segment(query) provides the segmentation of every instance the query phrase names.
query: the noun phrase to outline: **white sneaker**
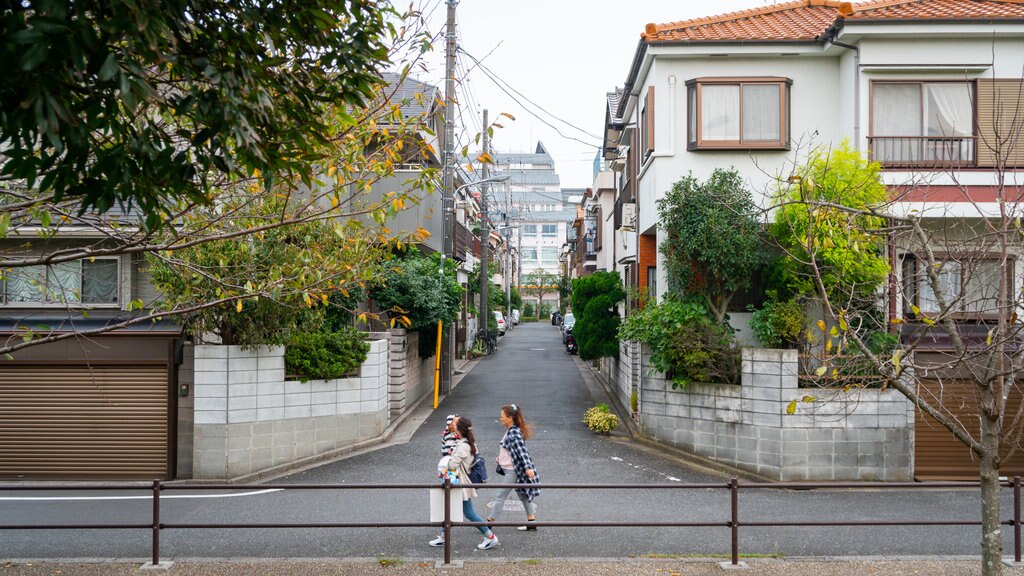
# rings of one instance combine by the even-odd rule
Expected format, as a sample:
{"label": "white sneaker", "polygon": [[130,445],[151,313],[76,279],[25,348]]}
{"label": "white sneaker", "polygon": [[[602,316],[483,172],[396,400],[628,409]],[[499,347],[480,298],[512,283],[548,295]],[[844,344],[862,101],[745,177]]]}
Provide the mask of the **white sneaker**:
{"label": "white sneaker", "polygon": [[498,546],[499,544],[497,537],[492,535],[491,537],[484,537],[483,541],[479,544],[478,544],[477,548],[481,550],[486,550]]}
{"label": "white sneaker", "polygon": [[434,547],[440,547],[444,546],[445,542],[444,536],[440,536],[430,541],[427,545]]}

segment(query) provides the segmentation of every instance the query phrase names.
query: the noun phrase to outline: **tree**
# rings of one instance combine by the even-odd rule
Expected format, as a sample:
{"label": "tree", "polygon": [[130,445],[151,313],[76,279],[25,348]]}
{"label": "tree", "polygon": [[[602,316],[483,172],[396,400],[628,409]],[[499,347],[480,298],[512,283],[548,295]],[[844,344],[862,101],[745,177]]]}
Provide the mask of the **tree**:
{"label": "tree", "polygon": [[0,92],[0,181],[19,183],[36,192],[35,201],[60,203],[71,198],[70,212],[106,212],[120,204],[142,212],[146,228],[155,229],[164,222],[164,212],[176,212],[182,203],[210,204],[211,194],[227,182],[259,174],[268,188],[280,179],[297,179],[311,187],[314,173],[308,167],[327,159],[323,148],[338,136],[329,111],[334,108],[360,107],[373,96],[379,69],[387,63],[392,42],[400,36],[393,23],[394,10],[384,1],[304,0],[229,2],[214,0],[28,0],[8,3],[0,25],[0,56],[8,65]]}
{"label": "tree", "polygon": [[620,321],[617,305],[627,297],[620,276],[614,272],[596,272],[591,275],[575,279],[572,284],[572,306],[576,316],[576,322],[573,329],[579,348],[579,354],[582,359],[589,360],[605,357],[616,357],[619,351],[617,334]]}
{"label": "tree", "polygon": [[658,204],[659,222],[667,237],[659,249],[665,257],[670,289],[704,297],[718,322],[724,321],[730,301],[737,292],[749,287],[753,276],[762,264],[761,226],[758,221],[758,212],[737,171],[716,169],[706,182],[700,182],[691,174],[676,183]]}
{"label": "tree", "polygon": [[[1024,124],[1017,87],[1012,88],[1011,105],[978,122],[989,122],[996,136],[979,139],[977,151],[992,157],[992,186],[978,187],[962,184],[954,161],[948,174],[962,200],[958,212],[945,212],[944,204],[932,203],[931,209],[907,210],[901,203],[926,197],[916,178],[881,195],[878,165],[868,163],[846,148],[813,150],[809,161],[782,180],[775,226],[794,263],[794,276],[803,285],[812,287],[825,316],[816,332],[822,346],[818,374],[830,378],[834,387],[853,390],[864,381],[844,377],[840,367],[844,356],[853,353],[879,375],[883,386],[893,386],[921,411],[950,432],[977,457],[981,487],[982,575],[1001,574],[1000,467],[1019,446],[1024,413],[1009,408],[1021,398],[1022,328],[1017,312],[1024,304],[1013,263],[1022,253],[1021,203],[1024,192],[1006,173]],[[888,293],[893,308],[887,313],[868,313],[881,299],[880,284],[890,270],[896,275]],[[884,352],[871,344],[872,335],[892,332]],[[995,200],[989,207],[977,200],[988,196]]]}
{"label": "tree", "polygon": [[523,287],[525,294],[537,296],[537,304],[536,308],[538,321],[541,317],[542,313],[544,295],[551,293],[557,290],[557,277],[552,273],[543,269],[538,269],[526,275]]}
{"label": "tree", "polygon": [[[124,265],[154,258],[188,277],[204,253],[196,249],[207,243],[221,243],[211,253],[228,250],[276,235],[275,230],[320,222],[329,224],[326,232],[366,250],[342,250],[337,254],[350,256],[348,277],[358,277],[376,261],[376,248],[421,241],[428,234],[425,230],[391,231],[384,225],[420,195],[433,193],[437,170],[427,168],[395,189],[380,190],[380,183],[394,173],[395,167],[431,154],[430,144],[419,138],[426,116],[402,117],[402,104],[383,83],[372,87],[373,101],[359,109],[343,104],[323,107],[321,124],[328,126],[325,139],[311,152],[306,175],[280,175],[271,185],[259,171],[228,182],[222,178],[202,203],[181,199],[164,201],[158,226],[149,226],[135,210],[86,211],[80,214],[78,200],[60,200],[9,184],[0,184],[0,241],[0,276],[46,277],[43,271],[108,257],[124,258]],[[0,354],[8,354],[25,347],[71,338],[101,334],[136,324],[198,312],[207,307],[235,306],[247,299],[250,312],[257,302],[305,293],[333,295],[323,287],[332,280],[317,258],[301,260],[307,271],[282,275],[282,267],[264,271],[279,277],[239,284],[231,281],[231,274],[207,273],[209,299],[169,297],[160,302],[122,302],[123,309],[97,328],[59,332],[38,324],[23,329],[19,335],[0,344]],[[59,299],[71,319],[84,316],[91,311],[71,289]],[[77,242],[51,243],[66,232],[76,232]],[[298,277],[314,281],[304,289],[293,281]],[[260,288],[276,283],[271,291]]]}
{"label": "tree", "polygon": [[460,310],[464,291],[457,279],[457,266],[454,260],[446,259],[442,262],[439,254],[423,255],[414,249],[386,263],[382,274],[370,289],[370,296],[391,319],[392,326],[399,324],[420,332],[420,357],[429,357],[435,353],[437,321],[441,321],[447,326],[454,322]]}

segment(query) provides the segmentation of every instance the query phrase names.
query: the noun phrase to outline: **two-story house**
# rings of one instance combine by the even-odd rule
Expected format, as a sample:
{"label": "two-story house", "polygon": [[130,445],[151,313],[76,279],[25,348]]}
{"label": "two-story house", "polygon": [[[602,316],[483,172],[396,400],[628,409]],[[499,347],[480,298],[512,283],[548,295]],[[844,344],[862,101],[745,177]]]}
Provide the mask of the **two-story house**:
{"label": "two-story house", "polygon": [[[1024,66],[1024,3],[1014,0],[883,0],[855,3],[826,0],[798,0],[723,15],[645,26],[622,88],[608,95],[603,156],[616,179],[616,236],[626,235],[623,252],[615,261],[626,282],[659,298],[666,292],[666,274],[658,248],[665,238],[658,226],[657,202],[681,178],[692,172],[699,180],[707,179],[715,168],[737,168],[760,206],[770,206],[774,178],[788,170],[810,146],[835,146],[844,141],[883,165],[883,181],[893,194],[892,214],[919,214],[934,235],[935,251],[943,252],[952,220],[981,222],[984,215],[999,214],[994,194],[1002,171],[1015,187],[1024,179],[1024,143],[1019,134],[1024,111],[1021,83]],[[923,277],[925,270],[908,247],[893,241],[886,246],[891,270],[884,296],[887,320],[912,321],[915,314],[934,312],[937,300]],[[959,274],[955,268],[941,272],[948,295],[976,294],[975,302],[989,298],[1000,275],[996,261],[987,264],[990,273]],[[729,311],[733,327],[745,331],[750,315],[740,307]],[[1020,285],[1020,257],[1010,260],[1004,273]],[[628,230],[635,209],[636,232]],[[1000,154],[991,149],[1003,137]]]}

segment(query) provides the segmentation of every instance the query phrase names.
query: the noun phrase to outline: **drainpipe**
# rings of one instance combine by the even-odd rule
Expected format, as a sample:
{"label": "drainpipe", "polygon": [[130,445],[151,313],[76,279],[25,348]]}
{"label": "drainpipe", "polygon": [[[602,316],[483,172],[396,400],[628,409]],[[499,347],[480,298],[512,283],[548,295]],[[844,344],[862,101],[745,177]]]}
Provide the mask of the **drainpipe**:
{"label": "drainpipe", "polygon": [[848,44],[835,40],[835,37],[838,32],[838,28],[834,28],[827,34],[827,42],[836,46],[854,51],[855,57],[854,76],[855,104],[854,127],[854,147],[859,150],[861,145],[860,130],[860,120],[861,114],[860,97],[861,93],[860,88],[860,51],[859,46]]}

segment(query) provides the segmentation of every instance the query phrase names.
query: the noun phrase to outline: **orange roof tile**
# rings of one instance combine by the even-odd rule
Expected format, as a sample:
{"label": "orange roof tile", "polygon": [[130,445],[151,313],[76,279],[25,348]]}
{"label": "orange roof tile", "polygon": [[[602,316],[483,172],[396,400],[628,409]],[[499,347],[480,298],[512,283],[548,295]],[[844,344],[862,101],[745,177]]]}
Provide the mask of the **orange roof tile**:
{"label": "orange roof tile", "polygon": [[832,0],[797,0],[786,3],[686,21],[661,24],[648,24],[642,38],[649,44],[663,43],[717,41],[817,41],[839,18],[871,20],[892,19],[920,19],[924,20],[1024,18],[1024,0],[878,0],[860,3],[843,2]]}

